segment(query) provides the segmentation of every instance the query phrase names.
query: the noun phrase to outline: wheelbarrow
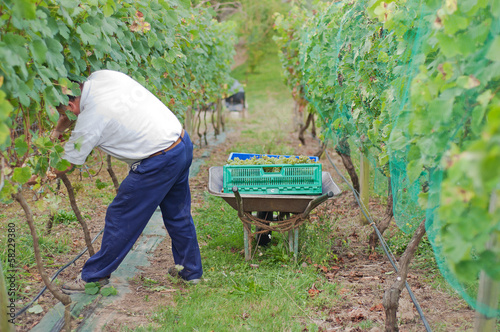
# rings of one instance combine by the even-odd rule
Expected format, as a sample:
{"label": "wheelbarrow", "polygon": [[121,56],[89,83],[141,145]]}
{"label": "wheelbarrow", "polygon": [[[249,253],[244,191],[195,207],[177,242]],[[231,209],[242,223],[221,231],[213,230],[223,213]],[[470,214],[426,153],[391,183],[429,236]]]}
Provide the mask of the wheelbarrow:
{"label": "wheelbarrow", "polygon": [[[293,250],[296,260],[298,255],[298,229],[308,217],[311,211],[324,202],[336,196],[340,195],[341,191],[335,183],[328,172],[322,172],[322,193],[319,195],[280,195],[248,194],[240,194],[237,187],[232,188],[232,193],[222,192],[223,184],[223,166],[214,166],[209,169],[209,177],[208,190],[210,194],[222,198],[233,208],[238,212],[238,216],[243,223],[244,233],[245,260],[251,260],[252,256],[252,241],[254,234],[260,234],[272,231],[277,231],[283,233],[288,231],[289,247],[291,253]],[[278,214],[270,220],[261,218],[264,216],[274,215],[274,211]],[[256,231],[252,233],[252,225],[256,226]]]}

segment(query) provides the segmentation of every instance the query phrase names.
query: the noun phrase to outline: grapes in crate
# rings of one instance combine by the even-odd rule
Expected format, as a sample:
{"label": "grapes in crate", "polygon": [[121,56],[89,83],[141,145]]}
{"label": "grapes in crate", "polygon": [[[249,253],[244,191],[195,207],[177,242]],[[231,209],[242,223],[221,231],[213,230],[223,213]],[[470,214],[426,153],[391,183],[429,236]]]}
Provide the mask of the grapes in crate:
{"label": "grapes in crate", "polygon": [[[232,160],[228,161],[227,165],[279,165],[286,164],[290,165],[305,164],[311,164],[316,163],[307,156],[302,156],[294,157],[296,156],[287,157],[283,156],[275,157],[264,156],[258,158],[255,156],[251,158],[242,160],[237,157]],[[281,167],[265,167],[264,170],[266,172],[277,172],[281,171]]]}

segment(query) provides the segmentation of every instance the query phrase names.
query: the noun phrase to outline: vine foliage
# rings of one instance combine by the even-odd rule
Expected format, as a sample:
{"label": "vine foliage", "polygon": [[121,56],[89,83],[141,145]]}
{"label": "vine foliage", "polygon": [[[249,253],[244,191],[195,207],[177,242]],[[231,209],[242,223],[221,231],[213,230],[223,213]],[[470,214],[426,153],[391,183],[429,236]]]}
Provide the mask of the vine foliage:
{"label": "vine foliage", "polygon": [[279,44],[282,50],[282,62],[287,78],[293,74],[294,85],[304,87],[304,95],[322,120],[323,138],[338,142],[346,138],[370,160],[373,167],[391,179],[395,221],[404,232],[414,232],[425,219],[427,235],[432,243],[438,264],[444,276],[470,304],[477,308],[475,288],[480,270],[494,280],[500,281],[500,248],[490,245],[500,237],[500,220],[498,194],[500,187],[500,97],[500,6],[496,0],[427,0],[415,1],[393,0],[372,0],[368,1],[313,2],[308,14],[297,15],[297,9],[291,11],[288,16],[279,16],[276,23],[281,29]]}

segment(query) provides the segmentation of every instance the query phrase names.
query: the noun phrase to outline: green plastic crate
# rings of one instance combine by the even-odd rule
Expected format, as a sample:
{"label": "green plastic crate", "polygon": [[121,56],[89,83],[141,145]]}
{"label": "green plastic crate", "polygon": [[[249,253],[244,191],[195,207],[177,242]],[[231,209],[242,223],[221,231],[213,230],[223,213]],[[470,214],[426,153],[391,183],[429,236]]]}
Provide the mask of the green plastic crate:
{"label": "green plastic crate", "polygon": [[[322,193],[322,165],[318,163],[314,164],[300,164],[292,165],[288,164],[266,165],[225,165],[223,168],[223,189],[225,193],[232,193],[233,186],[237,187],[240,193],[247,194],[288,194],[311,195],[317,195]],[[266,172],[265,169],[273,169],[273,172]]]}

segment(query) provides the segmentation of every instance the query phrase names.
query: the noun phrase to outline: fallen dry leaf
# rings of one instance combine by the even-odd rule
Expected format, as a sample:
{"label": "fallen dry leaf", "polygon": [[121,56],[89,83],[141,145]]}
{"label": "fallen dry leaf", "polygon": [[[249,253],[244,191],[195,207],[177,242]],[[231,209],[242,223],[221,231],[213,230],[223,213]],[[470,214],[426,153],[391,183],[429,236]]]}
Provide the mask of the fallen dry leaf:
{"label": "fallen dry leaf", "polygon": [[375,305],[370,308],[370,311],[384,311],[384,308],[382,303],[378,303],[380,304]]}
{"label": "fallen dry leaf", "polygon": [[318,289],[312,288],[308,290],[308,292],[311,298],[315,296],[321,292]]}

